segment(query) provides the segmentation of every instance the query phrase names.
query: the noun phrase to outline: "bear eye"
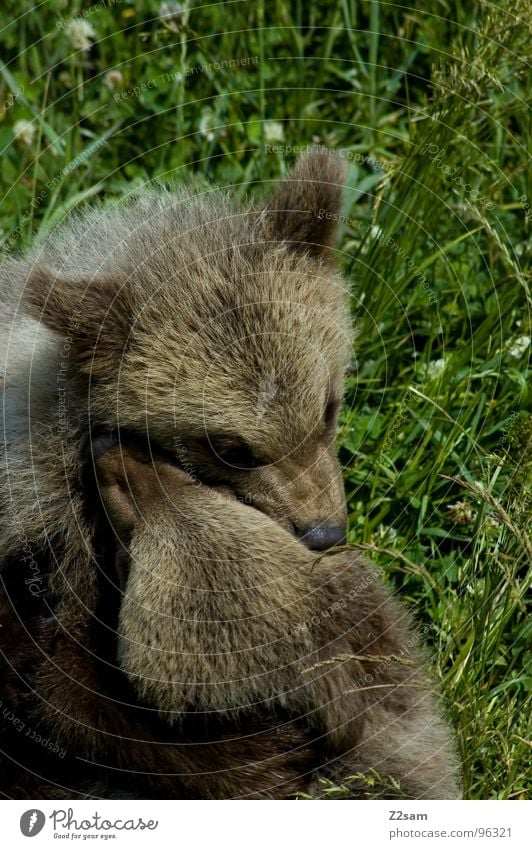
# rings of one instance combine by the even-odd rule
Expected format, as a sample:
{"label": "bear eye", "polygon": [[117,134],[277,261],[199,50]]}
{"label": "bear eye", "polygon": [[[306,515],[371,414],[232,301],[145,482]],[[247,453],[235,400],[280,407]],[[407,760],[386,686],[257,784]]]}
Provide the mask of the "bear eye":
{"label": "bear eye", "polygon": [[235,442],[229,442],[214,439],[210,441],[212,450],[218,458],[227,465],[231,466],[244,470],[250,470],[258,467],[264,465],[264,462],[258,459],[247,444],[241,441]]}

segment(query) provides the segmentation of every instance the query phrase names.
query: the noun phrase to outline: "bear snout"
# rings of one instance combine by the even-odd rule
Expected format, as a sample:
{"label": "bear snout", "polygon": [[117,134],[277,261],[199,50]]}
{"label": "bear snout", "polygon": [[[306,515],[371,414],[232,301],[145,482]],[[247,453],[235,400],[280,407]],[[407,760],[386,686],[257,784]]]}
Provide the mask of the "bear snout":
{"label": "bear snout", "polygon": [[346,528],[345,524],[329,524],[325,522],[321,522],[301,529],[295,529],[295,534],[297,538],[311,550],[323,551],[338,546],[345,545],[346,541]]}

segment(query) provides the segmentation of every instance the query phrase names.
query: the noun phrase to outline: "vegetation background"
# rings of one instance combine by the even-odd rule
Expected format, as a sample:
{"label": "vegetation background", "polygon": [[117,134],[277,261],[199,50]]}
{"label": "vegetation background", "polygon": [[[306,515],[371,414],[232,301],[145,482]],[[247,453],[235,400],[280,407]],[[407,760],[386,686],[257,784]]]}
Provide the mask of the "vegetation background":
{"label": "vegetation background", "polygon": [[[524,606],[532,554],[532,438],[529,373],[532,329],[530,285],[531,203],[530,159],[532,6],[524,0],[491,3],[442,0],[428,4],[346,0],[199,3],[47,0],[38,4],[3,0],[0,39],[1,250],[17,251],[86,202],[118,198],[154,180],[180,182],[188,173],[247,194],[286,171],[298,152],[312,143],[342,150],[351,167],[338,254],[352,285],[353,312],[360,330],[339,436],[350,515],[350,542],[370,552],[413,606],[427,642],[432,645],[449,717],[458,729],[467,798],[523,798],[530,787],[530,623]],[[330,787],[330,795],[343,796],[347,789]]]}

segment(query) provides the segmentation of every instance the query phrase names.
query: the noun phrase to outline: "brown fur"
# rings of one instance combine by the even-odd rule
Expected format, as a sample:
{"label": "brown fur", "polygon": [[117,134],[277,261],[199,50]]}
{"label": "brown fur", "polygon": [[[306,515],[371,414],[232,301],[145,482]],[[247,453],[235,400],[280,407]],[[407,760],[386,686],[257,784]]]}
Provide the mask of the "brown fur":
{"label": "brown fur", "polygon": [[[404,663],[385,664],[376,675],[374,660],[331,660],[338,655],[394,653],[413,640],[403,617],[366,566],[342,554],[318,561],[292,536],[320,523],[341,526],[345,521],[343,490],[333,444],[335,421],[351,344],[345,287],[332,264],[332,242],[344,175],[338,159],[318,153],[305,157],[262,207],[239,208],[226,199],[152,193],[127,206],[81,216],[22,259],[8,261],[1,267],[4,447],[0,469],[0,545],[4,583],[2,644],[5,676],[1,699],[29,726],[41,728],[70,752],[61,764],[32,744],[23,752],[7,721],[3,784],[7,796],[34,772],[26,787],[51,795],[62,782],[79,794],[134,793],[192,797],[281,796],[306,788],[320,765],[329,776],[357,763],[403,774],[394,753],[407,747],[412,768],[407,787],[417,795],[433,792],[439,781],[444,795],[457,792],[441,765],[451,763],[446,735],[427,694],[412,704],[419,672],[406,675]],[[158,461],[155,467],[169,486],[170,500],[159,497],[152,477],[142,493],[144,522],[136,513],[116,562],[122,569],[133,563],[119,623],[119,661],[114,651],[113,624],[105,624],[113,589],[100,555],[98,500],[86,484],[85,467],[92,433],[103,427],[146,435],[202,480],[224,482],[255,511],[210,489],[195,486],[173,467]],[[352,686],[368,668],[394,692],[393,698]],[[257,455],[263,466],[242,469],[242,451]],[[181,580],[179,595],[167,587],[168,572]],[[387,728],[393,720],[398,745],[390,750]],[[226,622],[198,622],[198,609]],[[175,634],[176,616],[187,619],[187,629]],[[412,745],[412,721],[419,737],[420,757]],[[180,648],[184,674],[176,672],[175,654]],[[396,715],[405,698],[409,722]],[[103,488],[117,488],[117,468]],[[188,571],[198,583],[196,590],[182,580]],[[123,528],[123,516],[113,514],[114,525]],[[252,589],[248,575],[263,576]],[[137,463],[130,478],[141,482]],[[150,638],[150,650],[134,644]]]}
{"label": "brown fur", "polygon": [[188,711],[213,713],[231,717],[279,706],[323,734],[330,757],[347,753],[352,773],[373,768],[400,782],[404,793],[419,796],[457,795],[455,768],[447,730],[439,720],[406,610],[395,603],[376,578],[371,566],[347,553],[318,558],[263,514],[193,482],[179,468],[132,452],[115,449],[98,463],[102,496],[112,525],[120,541],[128,538],[129,574],[122,576],[123,599],[118,626],[118,662],[141,699],[159,710],[168,723],[178,726]]}
{"label": "brown fur", "polygon": [[[103,584],[99,597],[108,600],[114,583],[119,613],[117,626],[101,607],[92,611],[74,594],[55,616],[53,599],[46,619],[36,598],[27,623],[16,622],[17,598],[10,598],[9,581],[1,615],[11,639],[5,655],[10,661],[5,700],[16,714],[67,749],[67,761],[44,760],[37,746],[23,759],[15,741],[14,764],[2,778],[5,795],[50,797],[79,795],[188,798],[288,798],[299,792],[319,793],[318,776],[344,781],[347,776],[376,770],[384,779],[370,790],[371,795],[390,797],[388,779],[399,781],[401,798],[457,798],[457,767],[448,730],[440,719],[407,614],[384,589],[370,565],[347,553],[317,557],[263,514],[240,503],[227,493],[196,484],[176,466],[129,446],[107,452],[97,463],[101,495],[112,535],[105,540],[112,567],[100,560]],[[362,779],[350,781],[353,792],[363,797],[369,792]],[[111,639],[115,626],[118,639],[116,650]]]}
{"label": "brown fur", "polygon": [[[0,268],[3,451],[0,463],[0,570],[13,581],[18,603],[0,636],[7,667],[28,652],[28,665],[64,711],[40,718],[41,700],[32,707],[41,721],[67,736],[73,734],[68,711],[109,719],[108,734],[119,734],[123,716],[82,693],[99,691],[100,664],[90,665],[94,616],[102,594],[102,576],[97,562],[94,502],[84,483],[84,470],[94,430],[120,427],[149,436],[201,477],[228,480],[239,495],[296,533],[321,523],[341,526],[345,519],[342,482],[333,444],[335,418],[351,342],[345,286],[331,264],[334,229],[318,210],[337,213],[344,173],[340,160],[319,153],[303,158],[287,180],[277,185],[264,205],[240,207],[224,195],[150,192],[127,204],[83,214],[40,243],[27,257],[6,260]],[[219,453],[245,443],[270,463],[260,468],[241,470]],[[30,607],[40,605],[53,610],[52,624],[41,630],[40,615],[30,616]],[[254,719],[265,743],[252,742],[251,752],[272,750],[260,718]],[[76,748],[84,745],[82,727],[74,723]],[[135,748],[141,762],[157,746]],[[308,736],[299,730],[301,751],[310,752]],[[233,760],[239,771],[248,759],[245,751]],[[17,616],[22,615],[29,631],[16,630]],[[31,704],[31,689],[22,701]]]}
{"label": "brown fur", "polygon": [[[344,781],[348,775],[376,770],[385,781],[371,790],[374,795],[390,795],[386,781],[399,781],[402,796],[418,798],[457,798],[457,767],[448,730],[440,719],[407,612],[383,588],[370,565],[347,553],[316,557],[269,518],[220,492],[196,484],[176,466],[129,447],[111,450],[96,463],[102,499],[114,538],[112,562],[120,568],[106,577],[120,589],[116,658],[110,651],[107,675],[94,640],[94,618],[79,599],[70,598],[67,617],[46,626],[54,635],[28,676],[35,690],[39,721],[76,756],[81,750],[111,780],[111,791],[95,779],[90,785],[91,768],[83,764],[85,780],[97,793],[156,794],[178,797],[232,798],[243,795],[280,799],[298,792],[319,792],[318,776]],[[363,779],[352,782],[353,792],[365,795]],[[121,691],[117,683],[125,675],[132,689]],[[14,657],[26,640],[19,633]]]}
{"label": "brown fur", "polygon": [[[86,580],[86,553],[92,544],[85,528],[83,497],[80,486],[82,456],[90,433],[96,428],[119,427],[148,436],[201,477],[228,480],[241,497],[298,534],[315,525],[345,525],[345,509],[342,480],[333,444],[337,409],[351,344],[345,285],[331,263],[332,220],[319,215],[320,208],[337,213],[344,173],[340,159],[321,153],[304,156],[288,180],[279,182],[265,206],[239,208],[225,196],[149,193],[130,204],[85,214],[39,245],[26,259],[6,261],[0,268],[5,333],[0,352],[4,370],[7,461],[0,470],[0,496],[6,505],[0,512],[0,549],[6,554],[18,550],[22,533],[37,547],[52,535],[68,554],[61,564],[72,580]],[[244,444],[263,461],[262,467],[242,470],[238,462],[224,462],[224,451]],[[37,501],[39,519],[32,513]]]}
{"label": "brown fur", "polygon": [[[108,670],[109,661],[84,620],[95,620],[72,598],[75,624],[35,615],[22,625],[13,614],[12,598],[2,591],[0,608],[3,623],[9,628],[4,638],[2,705],[0,716],[0,794],[7,798],[81,798],[87,796],[118,798],[229,798],[235,795],[257,798],[285,798],[306,787],[306,776],[317,766],[316,746],[307,732],[290,720],[257,714],[247,723],[244,735],[234,723],[184,723],[180,735],[162,725],[150,710],[140,707],[114,672]],[[52,753],[33,740],[35,732],[55,745]]]}

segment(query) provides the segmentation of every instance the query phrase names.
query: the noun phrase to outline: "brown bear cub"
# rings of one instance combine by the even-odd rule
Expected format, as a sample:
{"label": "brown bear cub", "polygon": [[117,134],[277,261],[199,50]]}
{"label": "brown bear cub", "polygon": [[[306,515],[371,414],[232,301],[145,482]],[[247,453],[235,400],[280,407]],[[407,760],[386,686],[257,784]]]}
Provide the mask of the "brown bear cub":
{"label": "brown bear cub", "polygon": [[[382,767],[383,775],[399,775],[412,795],[456,795],[449,773],[446,735],[429,702],[403,617],[365,567],[342,555],[316,560],[311,550],[324,550],[343,541],[346,515],[340,468],[335,455],[334,432],[352,342],[345,283],[334,267],[332,248],[345,176],[341,160],[321,151],[303,157],[289,176],[278,182],[263,204],[240,206],[226,195],[149,192],[134,202],[81,215],[43,241],[27,256],[0,265],[3,453],[0,463],[0,528],[2,687],[3,724],[0,784],[5,796],[150,794],[175,797],[282,796],[310,788],[314,775]],[[121,486],[113,450],[95,462],[113,532],[102,523],[100,495],[93,484],[91,444],[101,432],[126,433],[129,444],[149,439],[158,457],[153,469],[175,480],[168,505],[149,476],[153,501],[163,513],[132,521],[131,503],[110,497]],[[126,451],[123,463],[136,487],[146,479]],[[188,568],[205,592],[196,599],[180,573]],[[269,579],[251,592],[247,581],[261,569]],[[412,769],[394,766],[392,751],[412,760]],[[422,758],[431,744],[435,750],[425,769],[415,749],[419,739]],[[373,676],[371,687],[360,687],[360,671]],[[30,733],[27,738],[12,734],[17,721]],[[114,569],[128,582],[113,590]],[[188,642],[173,625],[184,620]],[[360,597],[356,594],[363,576],[370,581]],[[121,533],[122,546],[111,546],[114,531]],[[145,594],[162,609],[145,608]],[[409,710],[419,682],[417,710]],[[154,568],[151,584],[142,562]],[[134,636],[133,619],[145,629]],[[176,650],[184,664],[176,673]],[[440,770],[439,789],[431,770]],[[324,616],[332,604],[338,616]],[[115,627],[121,636],[115,652]],[[394,699],[383,695],[393,685]]]}
{"label": "brown bear cub", "polygon": [[150,439],[200,479],[228,483],[241,499],[268,515],[312,548],[322,549],[343,541],[346,517],[341,471],[335,454],[334,435],[345,369],[352,351],[346,285],[334,267],[332,247],[345,175],[340,159],[319,151],[302,158],[290,175],[276,184],[263,203],[240,205],[224,192],[147,192],[127,203],[83,213],[43,240],[25,257],[8,259],[0,265],[0,333],[2,452],[0,463],[0,568],[4,576],[14,568],[21,586],[20,615],[26,623],[35,604],[53,594],[55,615],[73,635],[77,626],[76,599],[81,599],[96,621],[100,584],[96,547],[98,528],[85,470],[95,432],[121,429]]}
{"label": "brown bear cub", "polygon": [[5,439],[9,447],[0,467],[0,549],[4,556],[21,551],[21,539],[37,552],[54,540],[53,555],[62,579],[86,591],[92,551],[90,509],[83,488],[82,469],[94,431],[121,428],[149,438],[204,480],[227,481],[241,498],[273,518],[313,548],[322,549],[344,540],[346,516],[341,472],[335,453],[334,436],[345,371],[351,356],[351,331],[345,282],[334,268],[332,246],[345,177],[341,160],[322,151],[303,156],[290,176],[278,182],[263,205],[240,207],[224,194],[148,193],[131,203],[84,214],[38,245],[27,258],[7,260],[0,267],[0,301],[3,329],[0,335],[0,361],[3,367]]}
{"label": "brown bear cub", "polygon": [[[131,444],[111,448],[96,461],[96,476],[108,528],[102,536],[99,556],[104,604],[98,608],[98,630],[81,600],[73,598],[68,626],[54,617],[38,619],[30,640],[20,625],[12,654],[19,657],[33,695],[20,698],[13,712],[27,711],[42,733],[69,752],[65,764],[35,788],[36,795],[70,794],[186,798],[289,798],[300,792],[320,796],[320,776],[348,784],[355,797],[459,798],[457,768],[449,731],[440,718],[408,612],[389,595],[368,563],[347,552],[316,555],[266,515],[239,502],[228,488],[202,486],[175,464]],[[109,601],[113,584],[117,614],[114,618]]]}

